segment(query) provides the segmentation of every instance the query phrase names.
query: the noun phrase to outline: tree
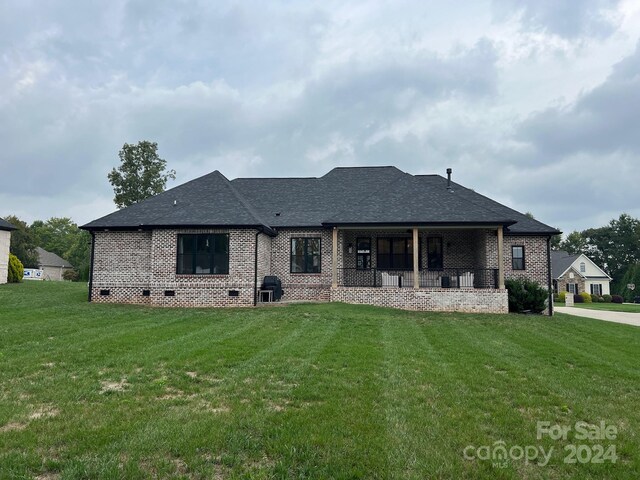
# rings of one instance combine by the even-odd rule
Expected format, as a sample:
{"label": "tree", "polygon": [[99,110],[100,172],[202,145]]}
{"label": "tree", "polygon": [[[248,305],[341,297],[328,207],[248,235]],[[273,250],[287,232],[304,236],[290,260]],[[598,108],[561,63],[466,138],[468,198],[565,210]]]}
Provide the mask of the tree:
{"label": "tree", "polygon": [[[616,291],[623,297],[626,302],[633,302],[636,296],[640,296],[640,263],[633,263],[626,268],[623,277],[617,286]],[[630,284],[636,285],[632,291],[626,287]]]}
{"label": "tree", "polygon": [[53,217],[45,221],[37,220],[33,222],[30,228],[32,233],[36,240],[37,245],[60,256],[71,263],[79,273],[79,278],[83,280],[88,279],[90,264],[90,253],[91,237],[89,233],[80,229],[70,218],[66,217],[59,218]]}
{"label": "tree", "polygon": [[114,201],[118,208],[126,207],[139,202],[149,197],[164,191],[168,179],[175,179],[175,170],[166,170],[166,161],[160,158],[157,152],[157,142],[141,141],[136,145],[125,143],[119,153],[121,163],[119,167],[114,169],[108,174],[108,178],[114,189],[115,196]]}
{"label": "tree", "polygon": [[26,268],[37,268],[39,258],[36,250],[37,244],[36,244],[30,229],[26,222],[13,215],[5,216],[5,220],[15,226],[17,230],[11,231],[10,252],[17,257]]}
{"label": "tree", "polygon": [[9,254],[8,269],[8,274],[7,281],[10,283],[18,283],[22,282],[24,273],[24,268],[18,257],[12,254]]}
{"label": "tree", "polygon": [[586,250],[586,241],[581,232],[574,231],[567,235],[565,240],[560,243],[561,250],[564,250],[571,254],[582,253]]}
{"label": "tree", "polygon": [[91,236],[89,232],[83,230],[77,229],[76,233],[63,257],[71,263],[79,273],[79,280],[88,280],[90,267],[91,243]]}
{"label": "tree", "polygon": [[634,263],[640,261],[640,221],[624,213],[617,219],[611,220],[609,224],[603,227],[585,230],[582,234],[586,242],[586,247],[584,253],[598,264],[603,265],[618,285],[627,268]]}
{"label": "tree", "polygon": [[46,250],[54,253],[70,261],[66,256],[67,251],[74,242],[75,238],[80,232],[76,224],[68,217],[57,218],[53,217],[44,222],[38,219],[32,223],[30,228],[36,245]]}

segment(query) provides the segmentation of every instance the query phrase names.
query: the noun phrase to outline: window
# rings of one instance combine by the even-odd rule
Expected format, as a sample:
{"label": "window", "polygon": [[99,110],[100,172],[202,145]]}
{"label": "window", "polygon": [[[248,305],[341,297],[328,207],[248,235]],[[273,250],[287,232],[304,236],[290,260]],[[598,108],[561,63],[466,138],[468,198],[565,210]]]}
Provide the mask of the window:
{"label": "window", "polygon": [[290,269],[291,273],[321,273],[321,238],[291,238],[291,263]]}
{"label": "window", "polygon": [[433,270],[439,270],[443,269],[443,241],[442,237],[428,237],[427,242],[427,263],[428,269]]}
{"label": "window", "polygon": [[581,262],[580,265],[580,271],[581,273],[585,273],[586,271],[586,267],[585,262]]}
{"label": "window", "polygon": [[602,294],[602,285],[600,284],[591,284],[590,287],[591,292],[589,292],[593,295],[596,295],[601,296]]}
{"label": "window", "polygon": [[512,270],[525,270],[524,253],[524,246],[512,246]]}
{"label": "window", "polygon": [[356,268],[362,270],[371,268],[371,238],[357,238],[356,243]]}
{"label": "window", "polygon": [[228,274],[229,270],[229,238],[228,234],[179,234],[178,239],[177,274],[193,274],[197,275],[214,274]]}
{"label": "window", "polygon": [[568,293],[577,294],[578,292],[578,285],[574,283],[567,283],[566,288]]}
{"label": "window", "polygon": [[377,268],[384,270],[409,270],[413,269],[413,242],[411,238],[378,238],[377,243]]}

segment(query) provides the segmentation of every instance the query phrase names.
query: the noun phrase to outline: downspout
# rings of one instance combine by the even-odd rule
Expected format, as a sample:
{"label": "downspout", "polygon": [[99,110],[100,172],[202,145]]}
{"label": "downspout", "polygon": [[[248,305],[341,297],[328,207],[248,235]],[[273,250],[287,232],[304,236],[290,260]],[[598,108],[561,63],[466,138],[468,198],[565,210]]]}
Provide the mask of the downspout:
{"label": "downspout", "polygon": [[258,284],[258,238],[261,232],[260,230],[257,230],[255,237],[255,245],[254,268],[254,295],[253,306],[257,306]]}
{"label": "downspout", "polygon": [[549,305],[549,316],[553,316],[553,292],[552,281],[551,262],[550,258],[551,250],[551,235],[547,239],[547,257],[548,279]]}
{"label": "downspout", "polygon": [[94,231],[90,231],[92,239],[91,244],[91,249],[90,272],[89,284],[88,301],[92,303],[92,296],[93,278],[94,266],[95,244],[95,235]]}

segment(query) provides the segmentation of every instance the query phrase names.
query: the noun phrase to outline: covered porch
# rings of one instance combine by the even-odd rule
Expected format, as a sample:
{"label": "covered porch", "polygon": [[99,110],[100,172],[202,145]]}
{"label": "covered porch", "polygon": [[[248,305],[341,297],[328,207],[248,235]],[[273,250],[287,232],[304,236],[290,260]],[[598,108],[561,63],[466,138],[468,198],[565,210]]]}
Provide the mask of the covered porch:
{"label": "covered porch", "polygon": [[421,310],[491,312],[507,313],[508,305],[504,283],[503,226],[476,226],[392,227],[333,227],[332,278],[332,300]]}

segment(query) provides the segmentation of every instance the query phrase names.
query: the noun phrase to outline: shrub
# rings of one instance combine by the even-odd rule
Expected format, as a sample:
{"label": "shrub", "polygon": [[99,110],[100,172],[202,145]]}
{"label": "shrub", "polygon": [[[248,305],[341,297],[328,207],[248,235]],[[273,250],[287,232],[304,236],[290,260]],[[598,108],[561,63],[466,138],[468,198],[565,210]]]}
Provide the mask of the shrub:
{"label": "shrub", "polygon": [[562,300],[560,300],[560,296],[558,294],[554,294],[553,299],[554,303],[558,303]]}
{"label": "shrub", "polygon": [[604,303],[605,301],[603,297],[601,295],[598,299],[599,304],[600,303]]}
{"label": "shrub", "polygon": [[603,301],[607,303],[611,303],[612,301],[612,296],[608,294],[604,294],[606,295],[603,295]]}
{"label": "shrub", "polygon": [[592,294],[590,295],[592,303],[598,303],[600,297],[596,294]]}
{"label": "shrub", "polygon": [[8,272],[8,283],[18,283],[22,282],[24,273],[24,268],[22,262],[14,255],[10,253],[9,255]]}
{"label": "shrub", "polygon": [[592,295],[586,292],[583,292],[578,295],[582,296],[584,303],[592,303]]}
{"label": "shrub", "polygon": [[566,301],[566,291],[562,291],[558,293],[559,301],[563,303]]}
{"label": "shrub", "polygon": [[546,308],[546,302],[548,298],[548,291],[542,287],[536,282],[525,279],[506,280],[505,285],[508,291],[508,295],[509,311],[519,313],[527,312],[540,313]]}
{"label": "shrub", "polygon": [[574,294],[574,303],[584,303],[584,298],[582,295],[578,294]]}
{"label": "shrub", "polygon": [[69,281],[78,281],[80,278],[79,272],[76,270],[65,270],[62,275],[63,279]]}
{"label": "shrub", "polygon": [[623,297],[619,295],[613,295],[612,298],[612,303],[621,304],[623,303]]}

